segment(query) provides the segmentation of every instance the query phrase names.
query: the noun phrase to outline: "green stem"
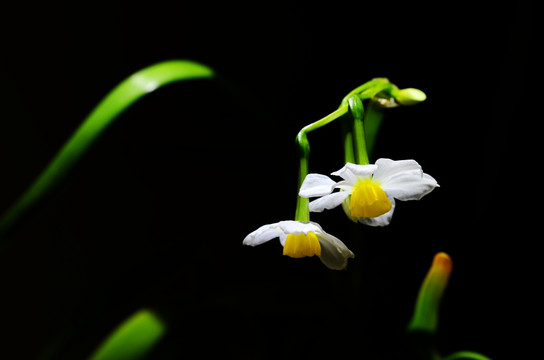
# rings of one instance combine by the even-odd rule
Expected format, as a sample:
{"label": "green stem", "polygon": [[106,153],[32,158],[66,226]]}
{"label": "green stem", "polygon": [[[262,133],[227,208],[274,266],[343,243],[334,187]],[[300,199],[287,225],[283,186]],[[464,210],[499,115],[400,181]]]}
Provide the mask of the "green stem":
{"label": "green stem", "polygon": [[213,77],[214,73],[211,69],[201,64],[189,61],[180,61],[176,60],[158,63],[138,71],[122,82],[107,95],[89,115],[53,159],[48,166],[31,186],[5,214],[0,220],[0,235],[4,233],[34,204],[60,182],[72,167],[97,138],[119,115],[136,101],[145,95],[169,83],[186,80]]}
{"label": "green stem", "polygon": [[[383,111],[377,107],[374,101],[370,101],[369,108],[366,115],[361,101],[371,99],[381,92],[392,92],[396,87],[386,78],[376,78],[365,83],[353,90],[344,97],[341,103],[340,107],[350,105],[353,116],[353,131],[345,121],[343,125],[344,145],[345,162],[364,164],[369,164],[369,155],[373,149],[376,137],[383,115]],[[367,117],[369,123],[367,126]]]}
{"label": "green stem", "polygon": [[319,128],[333,121],[347,113],[349,108],[347,104],[341,106],[336,110],[330,114],[321,119],[302,128],[297,135],[297,142],[299,142],[299,138],[302,134],[306,134]]}
{"label": "green stem", "polygon": [[344,151],[344,157],[345,163],[356,163],[354,151],[353,136],[353,125],[350,117],[343,117],[342,126],[343,139]]}
{"label": "green stem", "polygon": [[366,143],[363,120],[364,114],[364,109],[361,98],[356,95],[349,98],[348,101],[349,106],[353,119],[353,135],[355,147],[355,160],[357,164],[365,165],[369,164],[369,160],[367,152]]}
{"label": "green stem", "polygon": [[384,114],[384,110],[376,101],[370,100],[366,108],[364,120],[364,128],[366,136],[366,142],[367,150],[369,157],[372,157],[376,141],[377,136],[381,125]]}
{"label": "green stem", "polygon": [[341,103],[343,105],[347,104],[349,99],[353,96],[358,95],[362,100],[366,100],[371,98],[383,91],[388,92],[392,91],[394,89],[394,85],[386,78],[377,78],[367,82],[356,88],[346,95],[343,99]]}
{"label": "green stem", "polygon": [[[299,154],[300,158],[299,167],[298,188],[299,190],[309,170],[308,166],[310,151],[310,145],[307,137],[307,133],[311,132],[341,117],[347,113],[349,107],[348,104],[341,106],[335,111],[321,119],[302,128],[297,135],[296,142],[299,148]],[[297,196],[297,202],[296,207],[295,220],[305,222],[309,221],[310,215],[308,205],[310,199]]]}
{"label": "green stem", "polygon": [[[307,137],[305,133],[299,133],[300,137],[297,136],[297,140],[301,139],[301,141],[298,141],[299,147],[299,166],[298,185],[297,189],[300,189],[301,185],[305,178],[308,173],[309,150],[309,143]],[[310,218],[309,207],[309,198],[303,198],[297,195],[297,200],[295,218],[296,221],[308,222]]]}

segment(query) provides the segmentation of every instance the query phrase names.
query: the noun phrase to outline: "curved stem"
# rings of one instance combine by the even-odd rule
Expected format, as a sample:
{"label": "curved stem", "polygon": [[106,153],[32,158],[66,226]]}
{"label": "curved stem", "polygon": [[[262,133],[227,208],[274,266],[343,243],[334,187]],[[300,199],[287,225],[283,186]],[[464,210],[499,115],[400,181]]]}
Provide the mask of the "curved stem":
{"label": "curved stem", "polygon": [[341,106],[347,104],[348,101],[352,96],[357,95],[363,100],[369,99],[381,92],[389,92],[394,89],[394,85],[386,78],[376,78],[369,81],[356,88],[346,95],[341,102]]}
{"label": "curved stem", "polygon": [[123,81],[108,94],[89,115],[57,154],[46,168],[30,187],[4,215],[0,220],[0,236],[34,204],[53,188],[68,172],[76,162],[115,118],[139,99],[145,95],[167,84],[179,81],[202,78],[209,78],[214,75],[213,70],[196,62],[176,60],[163,62],[145,68],[135,73]]}
{"label": "curved stem", "polygon": [[319,128],[335,120],[348,112],[348,104],[342,105],[336,110],[330,114],[321,119],[302,128],[297,135],[297,142],[302,133],[306,134]]}
{"label": "curved stem", "polygon": [[[300,161],[299,166],[298,188],[299,190],[308,172],[308,166],[310,151],[310,145],[306,134],[315,130],[339,118],[347,113],[349,107],[347,104],[340,107],[335,111],[321,119],[302,128],[296,136],[296,142],[299,148]],[[309,210],[308,206],[309,202],[309,198],[303,198],[297,195],[297,202],[296,207],[295,220],[305,222],[309,221]]]}

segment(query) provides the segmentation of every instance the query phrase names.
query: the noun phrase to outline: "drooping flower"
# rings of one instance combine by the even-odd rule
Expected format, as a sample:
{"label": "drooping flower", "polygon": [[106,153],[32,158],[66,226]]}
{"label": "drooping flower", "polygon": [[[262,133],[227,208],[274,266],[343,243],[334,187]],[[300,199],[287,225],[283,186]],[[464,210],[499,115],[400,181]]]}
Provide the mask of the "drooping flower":
{"label": "drooping flower", "polygon": [[[402,201],[411,200],[418,200],[439,186],[435,179],[422,171],[421,167],[415,160],[403,160],[397,161],[382,158],[377,160],[375,164],[359,165],[348,163],[341,169],[331,174],[343,178],[343,181],[336,182],[325,175],[317,174],[308,174],[301,186],[299,196],[307,198],[320,197],[310,202],[309,206],[310,212],[321,212],[325,209],[331,209],[342,204],[347,215],[353,220],[372,226],[384,226],[390,223],[395,207],[395,198]],[[334,193],[334,189],[341,190]]]}
{"label": "drooping flower", "polygon": [[346,269],[348,258],[353,258],[354,254],[345,245],[341,240],[325,232],[320,225],[314,222],[288,221],[282,221],[262,226],[248,235],[243,241],[243,245],[256,246],[278,237],[283,248],[283,254],[295,258],[318,256],[325,266],[331,269],[338,270]]}

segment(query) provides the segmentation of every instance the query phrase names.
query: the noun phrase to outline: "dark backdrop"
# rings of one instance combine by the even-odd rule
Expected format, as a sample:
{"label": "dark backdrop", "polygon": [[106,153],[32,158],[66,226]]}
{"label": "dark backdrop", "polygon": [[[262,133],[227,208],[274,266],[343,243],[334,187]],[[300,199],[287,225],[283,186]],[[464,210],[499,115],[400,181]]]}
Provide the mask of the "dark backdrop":
{"label": "dark backdrop", "polygon": [[[168,335],[153,352],[151,359],[181,358],[196,351],[203,357],[242,358],[403,358],[403,336],[420,284],[436,252],[447,251],[455,266],[441,309],[438,344],[442,354],[464,349],[478,351],[496,359],[507,358],[510,351],[530,346],[530,341],[513,341],[516,335],[530,335],[521,321],[534,314],[529,302],[533,281],[527,281],[536,257],[529,225],[536,217],[534,148],[528,136],[538,98],[528,89],[532,48],[530,9],[522,2],[404,4],[356,2],[238,4],[152,1],[139,4],[115,2],[53,3],[10,5],[3,10],[1,63],[0,156],[0,211],[6,210],[27,187],[101,98],[120,81],[143,67],[168,59],[192,59],[216,69],[218,79],[175,84],[150,94],[122,115],[106,132],[56,191],[37,206],[10,235],[10,245],[0,253],[1,353],[23,358],[84,359],[113,327],[142,306],[156,310],[169,325]],[[261,225],[294,218],[297,160],[294,138],[300,128],[332,112],[347,92],[373,77],[387,77],[400,87],[415,87],[426,91],[429,100],[415,107],[388,110],[374,156],[417,160],[442,186],[419,202],[400,203],[389,228],[375,229],[351,224],[339,209],[311,217],[342,240],[357,254],[344,272],[329,271],[315,258],[297,260],[283,257],[277,240],[255,248],[242,247],[242,238]],[[339,123],[311,134],[311,172],[330,173],[343,165]]]}

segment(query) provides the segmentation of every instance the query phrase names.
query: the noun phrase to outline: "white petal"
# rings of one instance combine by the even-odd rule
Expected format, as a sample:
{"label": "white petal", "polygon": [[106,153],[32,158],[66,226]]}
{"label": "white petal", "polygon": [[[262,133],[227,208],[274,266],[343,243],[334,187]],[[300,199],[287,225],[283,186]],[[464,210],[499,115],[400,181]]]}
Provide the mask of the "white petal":
{"label": "white petal", "polygon": [[342,241],[335,237],[325,232],[317,235],[319,241],[321,246],[321,253],[320,260],[329,268],[335,270],[344,270],[347,266],[347,262],[348,258],[354,258],[354,254],[350,251]]}
{"label": "white petal", "polygon": [[388,199],[392,202],[392,207],[390,211],[380,216],[372,218],[368,218],[362,217],[358,218],[358,221],[363,224],[370,226],[377,227],[383,227],[388,225],[391,221],[395,207],[395,200],[391,197]]}
{"label": "white petal", "polygon": [[300,234],[302,233],[307,234],[311,232],[318,234],[320,234],[324,232],[319,224],[314,222],[285,221],[281,221],[279,224],[283,232],[280,236],[280,243],[284,247],[286,239],[289,234]]}
{"label": "white petal", "polygon": [[243,241],[243,245],[255,246],[259,245],[280,236],[283,232],[279,225],[281,223],[275,223],[271,224],[263,225],[248,235],[246,237]]}
{"label": "white petal", "polygon": [[306,198],[323,196],[329,194],[333,191],[336,182],[331,179],[327,176],[319,174],[314,174],[312,173],[307,175],[302,184],[299,192],[299,196]]}
{"label": "white petal", "polygon": [[376,161],[377,168],[374,174],[373,179],[381,183],[382,184],[395,179],[395,177],[400,175],[407,174],[420,175],[420,177],[423,173],[420,165],[414,160],[402,160],[396,161],[389,159],[381,158]]}
{"label": "white petal", "polygon": [[281,233],[279,237],[280,243],[283,246],[285,246],[285,242],[288,236],[289,235],[285,233]]}
{"label": "white petal", "polygon": [[316,232],[314,233],[322,232],[322,228],[316,223],[311,222],[289,221],[281,221],[278,223],[282,231],[286,234],[300,234],[302,233],[306,234],[309,232]]}
{"label": "white petal", "polygon": [[332,173],[331,175],[339,176],[343,178],[350,184],[355,185],[359,179],[369,178],[378,167],[375,165],[358,165],[350,163],[346,163],[344,167],[337,171]]}
{"label": "white petal", "polygon": [[298,234],[312,232],[319,233],[323,232],[322,228],[316,223],[310,222],[288,221],[279,221],[281,222],[264,225],[259,228],[248,235],[246,237],[243,241],[243,245],[256,246],[273,239],[279,237],[280,241],[283,247],[288,234]]}
{"label": "white petal", "polygon": [[388,195],[403,201],[410,200],[418,200],[439,186],[435,179],[429,175],[424,173],[421,175],[411,174],[407,173],[407,174],[398,175],[384,183],[380,183],[382,188],[386,193]]}
{"label": "white petal", "polygon": [[348,181],[344,180],[339,182],[333,187],[347,191],[351,194],[353,191],[355,185],[350,184]]}
{"label": "white petal", "polygon": [[309,205],[309,210],[312,212],[321,212],[325,209],[331,209],[336,207],[340,205],[351,193],[347,191],[339,191],[322,197],[310,202]]}

